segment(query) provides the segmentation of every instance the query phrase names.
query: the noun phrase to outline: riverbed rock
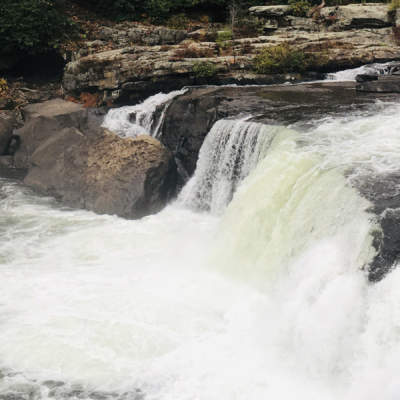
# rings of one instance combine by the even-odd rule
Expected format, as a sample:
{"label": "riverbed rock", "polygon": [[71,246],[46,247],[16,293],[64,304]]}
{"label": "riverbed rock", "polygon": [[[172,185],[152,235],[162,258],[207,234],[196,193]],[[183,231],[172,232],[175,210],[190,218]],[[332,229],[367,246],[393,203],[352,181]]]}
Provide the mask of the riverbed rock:
{"label": "riverbed rock", "polygon": [[166,111],[161,138],[162,143],[172,151],[186,171],[187,175],[192,175],[195,169],[199,151],[206,135],[217,120],[224,118],[238,118],[251,117],[252,121],[270,124],[295,124],[307,127],[311,119],[315,120],[330,115],[345,115],[349,109],[365,109],[378,98],[383,100],[394,98],[389,94],[364,93],[361,95],[355,91],[355,82],[323,82],[297,85],[273,85],[266,87],[214,87],[192,88],[182,95],[174,99]]}
{"label": "riverbed rock", "polygon": [[388,93],[400,93],[400,75],[390,75],[388,76],[378,76],[373,80],[369,80],[359,81],[356,87],[358,91],[363,92]]}
{"label": "riverbed rock", "polygon": [[0,155],[5,155],[7,151],[8,144],[11,138],[13,131],[17,124],[16,117],[13,112],[5,111],[0,111]]}
{"label": "riverbed rock", "polygon": [[159,211],[173,193],[175,185],[175,167],[170,152],[158,141],[148,136],[124,139],[104,129],[96,135],[86,135],[75,128],[65,128],[42,143],[31,156],[32,165],[24,181],[28,185],[43,193],[51,195],[70,206],[89,209],[102,214],[114,214],[127,218],[138,218]]}

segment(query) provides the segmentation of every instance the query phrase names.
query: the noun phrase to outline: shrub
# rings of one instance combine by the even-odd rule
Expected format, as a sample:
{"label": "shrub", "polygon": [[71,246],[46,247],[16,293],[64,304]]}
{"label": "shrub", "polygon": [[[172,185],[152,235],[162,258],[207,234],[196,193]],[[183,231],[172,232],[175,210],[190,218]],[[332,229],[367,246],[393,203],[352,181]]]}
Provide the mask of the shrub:
{"label": "shrub", "polygon": [[391,2],[388,6],[389,13],[390,12],[392,12],[398,9],[399,7],[400,9],[400,0],[391,0]]}
{"label": "shrub", "polygon": [[166,25],[170,28],[175,29],[186,29],[189,24],[189,20],[187,16],[185,14],[181,13],[180,14],[174,15],[169,18]]}
{"label": "shrub", "polygon": [[267,48],[261,51],[254,59],[254,68],[257,73],[262,74],[296,72],[302,72],[316,64],[316,59],[314,55],[306,54],[299,50],[293,49],[286,44],[276,46]]}
{"label": "shrub", "polygon": [[213,64],[209,62],[201,62],[193,65],[193,72],[196,78],[207,78],[215,76],[217,72],[216,66]]}
{"label": "shrub", "polygon": [[217,33],[217,37],[216,42],[219,48],[221,49],[225,49],[231,46],[231,41],[233,37],[232,31],[230,30],[226,30],[224,31],[220,31]]}
{"label": "shrub", "polygon": [[191,58],[205,58],[212,57],[214,56],[214,52],[212,49],[208,48],[203,48],[191,45],[185,44],[183,44],[175,51],[174,56],[176,59]]}
{"label": "shrub", "polygon": [[56,6],[54,0],[1,0],[0,5],[0,48],[3,53],[8,53],[17,51],[26,52],[32,54],[45,52],[52,48],[56,48],[73,33],[73,24]]}
{"label": "shrub", "polygon": [[0,78],[0,97],[7,95],[7,94],[9,90],[8,84],[5,78]]}
{"label": "shrub", "polygon": [[309,10],[310,10],[311,4],[306,0],[289,0],[288,3],[290,7],[291,13],[295,16],[302,17],[306,17]]}

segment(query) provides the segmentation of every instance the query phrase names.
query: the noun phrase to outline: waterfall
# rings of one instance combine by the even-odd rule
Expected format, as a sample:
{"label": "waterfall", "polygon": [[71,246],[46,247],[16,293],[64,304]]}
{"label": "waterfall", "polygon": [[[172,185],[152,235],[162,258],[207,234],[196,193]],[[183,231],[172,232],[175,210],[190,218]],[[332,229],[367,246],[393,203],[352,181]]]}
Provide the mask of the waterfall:
{"label": "waterfall", "polygon": [[335,73],[331,73],[327,75],[327,80],[342,81],[355,81],[356,76],[360,74],[381,75],[388,75],[392,73],[396,70],[398,70],[399,62],[389,62],[387,63],[377,63],[366,65],[356,68],[339,71]]}
{"label": "waterfall", "polygon": [[146,99],[142,103],[132,106],[128,106],[112,109],[107,113],[102,126],[123,137],[133,137],[144,134],[158,138],[160,133],[167,109],[173,99],[185,93],[188,89],[181,89],[183,90],[173,91],[167,94],[159,93]]}
{"label": "waterfall", "polygon": [[237,120],[220,120],[212,127],[202,147],[195,173],[176,201],[157,214],[135,221],[62,207],[53,199],[37,195],[18,183],[0,178],[0,400],[230,400],[291,399],[308,400],[396,400],[400,398],[398,371],[400,363],[400,267],[375,285],[368,281],[365,270],[375,254],[373,239],[379,228],[372,201],[359,193],[359,183],[368,180],[378,183],[375,194],[387,194],[382,177],[394,176],[394,187],[399,191],[400,139],[399,104],[378,103],[367,114],[353,113],[338,118],[330,115],[301,130]]}
{"label": "waterfall", "polygon": [[254,169],[257,164],[266,154],[275,136],[289,130],[278,126],[269,126],[257,123],[240,120],[221,120],[216,122],[208,134],[201,148],[195,173],[180,194],[179,201],[193,209],[211,211],[212,214],[221,213],[230,201],[238,186],[249,173]]}

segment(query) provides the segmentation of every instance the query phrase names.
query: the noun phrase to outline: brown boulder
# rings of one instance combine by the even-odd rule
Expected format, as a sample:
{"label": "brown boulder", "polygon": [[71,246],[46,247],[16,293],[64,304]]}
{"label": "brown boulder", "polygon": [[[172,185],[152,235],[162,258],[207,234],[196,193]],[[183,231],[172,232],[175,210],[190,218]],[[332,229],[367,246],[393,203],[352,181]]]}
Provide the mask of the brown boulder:
{"label": "brown boulder", "polygon": [[52,195],[67,205],[88,209],[99,213],[112,214],[128,218],[138,218],[159,211],[165,204],[175,187],[175,166],[170,152],[159,142],[151,137],[145,136],[132,139],[123,139],[106,130],[99,130],[97,135],[85,135],[76,128],[65,128],[50,137],[39,146],[31,156],[31,167],[24,181],[28,185],[44,193]]}
{"label": "brown boulder", "polygon": [[23,113],[25,124],[22,128],[15,131],[21,137],[21,145],[15,156],[15,164],[17,168],[29,168],[31,156],[39,146],[54,135],[55,135],[65,128],[72,127],[79,129],[85,129],[87,125],[87,110],[81,105],[59,99],[55,99],[40,103],[29,105],[23,109]]}

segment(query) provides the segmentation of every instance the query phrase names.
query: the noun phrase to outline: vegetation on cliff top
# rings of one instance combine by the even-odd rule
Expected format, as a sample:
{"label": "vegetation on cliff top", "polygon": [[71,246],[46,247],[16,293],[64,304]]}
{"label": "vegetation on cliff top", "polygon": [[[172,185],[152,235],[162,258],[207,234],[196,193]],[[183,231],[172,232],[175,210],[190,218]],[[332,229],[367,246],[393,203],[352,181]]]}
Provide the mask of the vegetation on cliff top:
{"label": "vegetation on cliff top", "polygon": [[57,47],[73,32],[73,23],[59,8],[56,1],[52,0],[1,0],[0,5],[0,48],[2,53],[26,52],[31,54],[44,52]]}

